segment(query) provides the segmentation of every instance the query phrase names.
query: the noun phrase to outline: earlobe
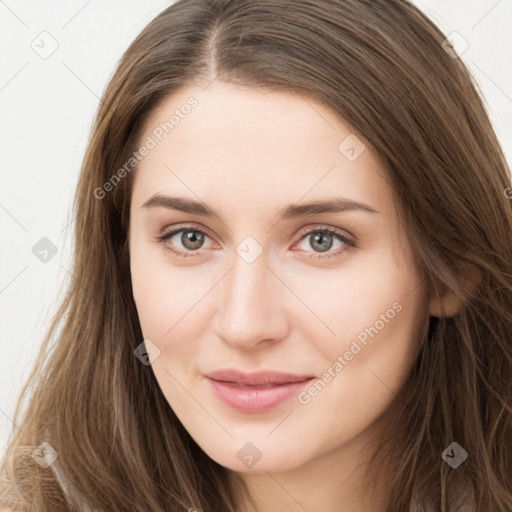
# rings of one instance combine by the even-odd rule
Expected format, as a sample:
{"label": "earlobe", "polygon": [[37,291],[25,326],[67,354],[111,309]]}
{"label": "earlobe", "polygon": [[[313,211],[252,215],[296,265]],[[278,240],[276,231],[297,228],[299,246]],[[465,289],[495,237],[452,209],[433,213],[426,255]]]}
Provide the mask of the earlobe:
{"label": "earlobe", "polygon": [[[449,290],[444,293],[435,296],[431,298],[429,306],[429,315],[440,318],[451,317],[459,313],[463,306],[465,301],[460,297],[456,295],[453,291]],[[471,296],[475,295],[476,290],[482,279],[482,274],[475,266],[466,263],[463,266],[465,270],[463,284],[464,288],[468,291]]]}

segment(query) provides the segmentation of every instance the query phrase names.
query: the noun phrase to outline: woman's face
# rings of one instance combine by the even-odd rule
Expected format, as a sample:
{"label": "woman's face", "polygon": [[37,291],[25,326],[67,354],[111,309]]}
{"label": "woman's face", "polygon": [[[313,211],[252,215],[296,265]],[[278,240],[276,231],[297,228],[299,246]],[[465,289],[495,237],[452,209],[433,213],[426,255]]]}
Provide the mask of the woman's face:
{"label": "woman's face", "polygon": [[[399,229],[392,191],[383,176],[384,171],[371,148],[322,105],[285,92],[265,92],[215,81],[207,89],[191,86],[167,98],[148,119],[141,140],[141,161],[134,177],[129,234],[133,293],[153,372],[167,401],[198,445],[217,463],[240,472],[287,471],[368,440],[409,373],[418,350],[420,332],[428,317],[428,300],[406,234]],[[206,376],[222,370],[252,374],[263,371],[272,372],[256,381],[234,374],[216,374],[217,381]],[[277,372],[295,375],[295,384],[286,375],[278,383]]]}

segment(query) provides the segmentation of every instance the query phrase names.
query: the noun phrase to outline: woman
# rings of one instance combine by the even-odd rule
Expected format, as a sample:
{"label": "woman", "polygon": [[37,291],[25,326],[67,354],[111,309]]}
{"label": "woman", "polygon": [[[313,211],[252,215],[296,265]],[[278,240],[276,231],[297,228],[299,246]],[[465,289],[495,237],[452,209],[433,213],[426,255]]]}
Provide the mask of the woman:
{"label": "woman", "polygon": [[469,73],[436,26],[404,0],[282,0],[178,0],[154,19],[127,50],[102,99],[76,192],[76,253],[72,284],[47,337],[29,383],[37,383],[26,413],[18,419],[2,468],[3,493],[0,503],[15,510],[196,511],[512,511],[512,220],[510,171]]}

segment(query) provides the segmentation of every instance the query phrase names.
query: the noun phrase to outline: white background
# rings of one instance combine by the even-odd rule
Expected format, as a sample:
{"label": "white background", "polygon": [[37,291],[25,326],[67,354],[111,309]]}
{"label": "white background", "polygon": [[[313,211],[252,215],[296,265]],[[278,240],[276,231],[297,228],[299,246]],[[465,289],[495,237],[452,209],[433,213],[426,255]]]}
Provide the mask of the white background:
{"label": "white background", "polygon": [[[69,277],[72,231],[71,203],[88,134],[100,97],[122,53],[149,21],[172,2],[160,0],[131,1],[65,0],[49,2],[0,0],[0,96],[1,124],[0,168],[2,184],[0,191],[0,323],[0,458],[5,451],[7,436],[11,428],[15,402],[40,346],[41,340]],[[512,162],[512,38],[508,35],[512,21],[512,2],[508,0],[427,0],[414,2],[447,34],[457,30],[470,45],[462,56],[479,84],[491,117],[508,159]],[[58,253],[45,264],[32,254],[32,247],[43,237],[48,237],[57,247]],[[33,49],[44,30],[58,43],[58,48],[48,59],[42,59]],[[52,43],[47,38],[45,48]]]}

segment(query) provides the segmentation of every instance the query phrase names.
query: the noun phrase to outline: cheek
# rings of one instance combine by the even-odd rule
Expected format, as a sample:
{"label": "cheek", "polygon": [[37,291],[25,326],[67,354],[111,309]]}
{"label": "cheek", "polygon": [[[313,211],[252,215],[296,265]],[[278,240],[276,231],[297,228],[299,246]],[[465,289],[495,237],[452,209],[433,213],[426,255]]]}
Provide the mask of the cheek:
{"label": "cheek", "polygon": [[398,264],[391,253],[382,251],[376,261],[367,261],[359,267],[344,268],[342,272],[332,273],[330,278],[316,283],[316,289],[307,284],[305,276],[303,286],[309,286],[307,293],[309,307],[317,313],[329,330],[324,329],[324,336],[308,336],[315,344],[315,349],[324,361],[319,389],[326,387],[350,403],[354,399],[353,390],[358,388],[358,396],[370,396],[374,394],[396,392],[409,373],[418,351],[421,329],[427,320],[427,300],[420,276],[412,266]]}
{"label": "cheek", "polygon": [[[364,283],[360,284],[344,278],[346,286],[344,293],[335,295],[337,302],[328,302],[330,309],[323,308],[324,315],[328,313],[331,324],[336,333],[335,338],[327,336],[317,342],[316,349],[321,352],[325,363],[318,377],[298,398],[304,408],[300,409],[304,424],[304,437],[309,429],[315,428],[323,441],[307,440],[312,445],[326,443],[341,443],[363,431],[388,409],[410,372],[416,357],[419,345],[418,336],[425,317],[426,301],[421,283],[416,275],[398,271],[391,264],[384,273],[385,261],[381,260],[381,272],[366,273]],[[320,423],[314,418],[323,418]]]}
{"label": "cheek", "polygon": [[379,399],[387,403],[398,391],[410,372],[419,348],[421,329],[427,320],[427,301],[424,288],[418,275],[413,272],[407,272],[383,261],[378,273],[366,272],[363,282],[358,283],[345,280],[346,290],[338,302],[338,316],[333,308],[330,313],[336,334],[336,341],[325,350],[333,366],[329,366],[331,373],[338,375],[331,391],[358,409],[364,403],[373,403],[379,409]]}
{"label": "cheek", "polygon": [[284,282],[292,283],[294,293],[301,298],[311,313],[304,314],[304,308],[301,302],[302,312],[300,316],[298,309],[294,311],[299,320],[297,326],[311,326],[310,338],[323,353],[332,357],[333,350],[344,351],[350,348],[352,340],[359,339],[362,343],[377,336],[381,338],[397,336],[404,337],[412,331],[425,306],[421,295],[423,288],[416,270],[409,266],[397,263],[391,251],[384,249],[349,260],[347,264],[333,269],[280,269]]}
{"label": "cheek", "polygon": [[[190,349],[193,340],[192,333],[198,329],[198,317],[204,315],[201,308],[208,301],[204,300],[218,279],[211,275],[211,271],[193,266],[180,266],[170,263],[169,257],[163,248],[150,248],[134,239],[130,252],[131,256],[130,260],[133,296],[135,301],[143,336],[150,339],[164,351],[172,348],[174,355],[183,347]],[[178,342],[184,339],[188,339],[186,344]]]}
{"label": "cheek", "polygon": [[136,229],[130,239],[130,267],[133,295],[136,305],[143,333],[145,337],[156,336],[172,318],[167,319],[162,313],[166,303],[172,311],[173,303],[173,297],[178,297],[179,284],[173,280],[170,269],[166,269],[163,263],[160,249],[156,250],[158,246],[143,235],[141,229]]}

